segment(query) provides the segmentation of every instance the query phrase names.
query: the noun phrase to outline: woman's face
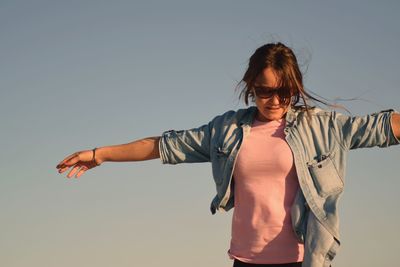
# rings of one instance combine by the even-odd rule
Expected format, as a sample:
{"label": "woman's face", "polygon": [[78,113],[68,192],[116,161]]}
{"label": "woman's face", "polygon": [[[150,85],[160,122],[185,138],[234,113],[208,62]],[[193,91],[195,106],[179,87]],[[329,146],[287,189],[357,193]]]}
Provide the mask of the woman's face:
{"label": "woman's face", "polygon": [[[279,97],[277,93],[273,94],[269,97],[265,99],[265,93],[270,90],[284,90],[279,87],[279,78],[275,72],[272,68],[265,68],[261,74],[257,76],[254,84],[254,88],[256,88],[255,98],[255,102],[258,110],[256,117],[257,120],[261,121],[265,121],[278,120],[284,117],[289,107],[290,103],[288,104],[281,102]],[[257,90],[262,93],[265,89],[263,98],[257,96]]]}

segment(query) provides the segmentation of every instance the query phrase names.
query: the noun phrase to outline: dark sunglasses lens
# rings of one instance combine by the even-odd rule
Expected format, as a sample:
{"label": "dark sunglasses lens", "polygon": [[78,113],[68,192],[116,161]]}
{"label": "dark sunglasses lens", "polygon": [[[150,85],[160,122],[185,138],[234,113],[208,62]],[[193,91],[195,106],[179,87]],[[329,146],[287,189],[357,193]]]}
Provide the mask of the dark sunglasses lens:
{"label": "dark sunglasses lens", "polygon": [[280,89],[279,96],[281,100],[286,100],[291,98],[291,92],[287,89],[282,89],[281,91]]}
{"label": "dark sunglasses lens", "polygon": [[290,90],[286,89],[287,88],[282,88],[274,90],[268,90],[261,88],[255,88],[255,93],[257,97],[262,98],[270,98],[274,96],[276,93],[279,97],[280,101],[286,101],[291,98],[291,95]]}
{"label": "dark sunglasses lens", "polygon": [[258,96],[260,98],[269,98],[271,97],[276,93],[272,90],[265,90],[260,88],[256,88],[255,91],[256,96]]}

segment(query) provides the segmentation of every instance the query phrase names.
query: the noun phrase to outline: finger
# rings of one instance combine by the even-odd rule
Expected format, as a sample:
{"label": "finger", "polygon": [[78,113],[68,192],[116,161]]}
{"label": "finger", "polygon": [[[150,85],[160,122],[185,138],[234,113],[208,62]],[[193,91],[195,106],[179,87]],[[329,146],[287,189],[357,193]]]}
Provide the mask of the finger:
{"label": "finger", "polygon": [[60,174],[64,172],[70,168],[71,167],[63,167],[65,168],[60,168],[58,171]]}
{"label": "finger", "polygon": [[79,154],[77,153],[75,153],[71,155],[66,158],[56,166],[59,168],[62,168],[67,166],[71,166],[75,164],[79,160],[78,156]]}
{"label": "finger", "polygon": [[82,167],[78,173],[76,174],[76,178],[79,178],[82,174],[88,170],[89,169],[85,166],[82,166]]}
{"label": "finger", "polygon": [[79,170],[81,166],[79,165],[75,165],[77,166],[74,166],[68,174],[67,177],[70,178],[75,175],[75,173]]}
{"label": "finger", "polygon": [[67,171],[68,167],[66,168],[59,168],[58,172],[61,173],[63,173],[66,169]]}
{"label": "finger", "polygon": [[62,167],[64,166],[62,165],[66,164],[64,163],[74,157],[79,153],[77,152],[75,153],[74,153],[65,158],[58,164],[57,163],[57,168]]}

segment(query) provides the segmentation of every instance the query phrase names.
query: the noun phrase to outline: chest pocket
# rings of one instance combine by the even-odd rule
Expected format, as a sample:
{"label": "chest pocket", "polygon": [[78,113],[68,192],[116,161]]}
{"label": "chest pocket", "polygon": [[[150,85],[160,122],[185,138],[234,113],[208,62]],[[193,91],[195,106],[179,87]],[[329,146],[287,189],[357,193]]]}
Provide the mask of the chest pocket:
{"label": "chest pocket", "polygon": [[312,161],[307,163],[310,174],[312,178],[317,191],[320,196],[325,198],[326,197],[343,191],[344,184],[342,178],[340,177],[334,164],[330,154],[326,154],[328,155],[323,155],[317,160]]}

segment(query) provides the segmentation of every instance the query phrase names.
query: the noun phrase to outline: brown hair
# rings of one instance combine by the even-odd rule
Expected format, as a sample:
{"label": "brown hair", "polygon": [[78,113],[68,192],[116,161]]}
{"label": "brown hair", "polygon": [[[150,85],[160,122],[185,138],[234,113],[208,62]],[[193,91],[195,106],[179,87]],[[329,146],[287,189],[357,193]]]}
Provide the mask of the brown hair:
{"label": "brown hair", "polygon": [[[332,107],[342,107],[344,106],[330,104],[314,97],[304,90],[302,75],[296,57],[291,48],[290,48],[279,42],[277,43],[269,43],[262,46],[257,49],[250,58],[248,67],[242,79],[237,85],[244,84],[244,87],[239,96],[240,100],[243,96],[246,106],[249,102],[248,100],[250,96],[254,102],[254,96],[253,92],[254,84],[257,77],[265,68],[272,68],[276,73],[280,79],[281,87],[289,89],[292,96],[290,100],[292,107],[304,109],[308,112],[311,107],[307,101],[311,99]],[[302,100],[303,104],[297,105],[300,99]]]}

